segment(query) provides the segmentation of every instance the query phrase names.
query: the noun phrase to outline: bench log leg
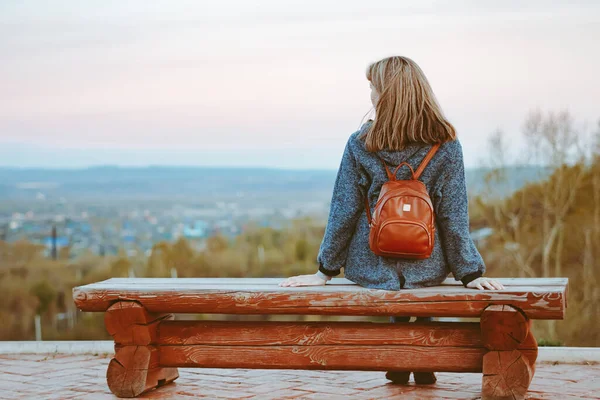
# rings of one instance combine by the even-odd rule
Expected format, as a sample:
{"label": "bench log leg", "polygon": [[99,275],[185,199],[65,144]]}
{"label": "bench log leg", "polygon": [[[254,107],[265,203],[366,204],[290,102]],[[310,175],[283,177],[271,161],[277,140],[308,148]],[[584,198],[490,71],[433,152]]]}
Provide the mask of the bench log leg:
{"label": "bench log leg", "polygon": [[115,340],[115,356],[109,363],[107,374],[107,383],[112,393],[119,397],[135,397],[147,391],[174,381],[178,376],[178,368],[160,368],[159,353],[156,345],[158,334],[158,327],[161,321],[173,319],[172,314],[156,314],[150,313],[139,303],[131,301],[122,301],[114,304],[108,309],[105,315],[105,327]]}
{"label": "bench log leg", "polygon": [[482,400],[519,399],[524,399],[535,371],[535,361],[537,357],[537,344],[531,333],[531,321],[520,311],[509,305],[491,305],[484,310],[481,317],[481,331],[483,345],[489,350],[483,357]]}

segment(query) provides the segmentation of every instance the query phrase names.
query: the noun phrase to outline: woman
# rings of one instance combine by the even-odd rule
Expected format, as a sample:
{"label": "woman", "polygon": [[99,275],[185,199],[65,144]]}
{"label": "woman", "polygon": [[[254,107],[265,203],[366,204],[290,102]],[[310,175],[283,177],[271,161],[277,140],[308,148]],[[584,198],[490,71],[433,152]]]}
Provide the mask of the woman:
{"label": "woman", "polygon": [[[280,286],[300,286],[323,285],[344,268],[346,278],[366,288],[393,290],[440,285],[450,273],[466,287],[484,290],[504,289],[503,285],[492,279],[484,278],[485,265],[470,236],[467,196],[462,148],[454,128],[444,117],[426,77],[418,65],[407,57],[396,56],[385,58],[370,65],[365,72],[371,88],[371,100],[375,109],[375,117],[350,136],[345,148],[334,186],[327,226],[317,258],[320,267],[315,274],[293,276],[280,283]],[[378,256],[371,251],[368,244],[369,230],[364,204],[365,195],[373,208],[382,186],[388,179],[382,160],[393,168],[406,160],[415,170],[434,143],[442,144],[419,178],[425,184],[434,206],[436,227],[433,253],[426,259],[403,259]],[[396,383],[407,383],[411,374],[406,372],[390,371],[385,376]],[[417,383],[433,383],[436,379],[433,373],[416,372],[414,376]],[[410,179],[410,169],[403,166],[397,173],[397,179]],[[393,315],[390,322],[408,322],[410,317]],[[417,318],[421,321],[431,318]]]}

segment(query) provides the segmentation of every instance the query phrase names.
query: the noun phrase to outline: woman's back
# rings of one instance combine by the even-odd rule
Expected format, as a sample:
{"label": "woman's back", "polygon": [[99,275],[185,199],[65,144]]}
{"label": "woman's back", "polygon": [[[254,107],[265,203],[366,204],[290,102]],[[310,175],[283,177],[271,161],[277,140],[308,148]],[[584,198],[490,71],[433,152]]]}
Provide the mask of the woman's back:
{"label": "woman's back", "polygon": [[[425,185],[433,202],[436,219],[435,244],[430,258],[417,260],[376,256],[368,246],[369,227],[365,212],[364,199],[367,194],[372,211],[378,198],[381,187],[388,179],[382,158],[392,170],[405,160],[416,170],[431,146],[426,144],[409,144],[401,150],[382,150],[369,153],[361,136],[373,121],[368,121],[356,132],[351,135],[346,145],[334,187],[328,222],[317,260],[321,271],[329,275],[338,274],[343,266],[347,278],[365,287],[392,290],[438,285],[452,272],[458,280],[482,275],[485,271],[485,265],[469,234],[468,208],[461,143],[455,140],[442,143],[438,151],[428,164],[420,178]],[[410,179],[410,171],[406,166],[397,171],[397,179]]]}

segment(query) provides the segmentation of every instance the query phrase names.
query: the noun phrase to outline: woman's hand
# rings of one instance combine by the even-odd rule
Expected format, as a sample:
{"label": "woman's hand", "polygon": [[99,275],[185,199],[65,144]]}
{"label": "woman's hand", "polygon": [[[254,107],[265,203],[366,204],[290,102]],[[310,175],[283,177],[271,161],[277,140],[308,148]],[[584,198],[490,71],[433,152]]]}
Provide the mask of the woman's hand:
{"label": "woman's hand", "polygon": [[502,284],[495,280],[490,278],[482,277],[478,277],[480,278],[475,279],[467,284],[467,288],[476,288],[480,290],[490,289],[491,290],[501,290],[506,288]]}
{"label": "woman's hand", "polygon": [[315,274],[309,274],[305,275],[292,276],[288,278],[284,281],[278,284],[281,286],[286,287],[291,286],[317,286],[326,284],[326,280],[322,279],[322,278]]}

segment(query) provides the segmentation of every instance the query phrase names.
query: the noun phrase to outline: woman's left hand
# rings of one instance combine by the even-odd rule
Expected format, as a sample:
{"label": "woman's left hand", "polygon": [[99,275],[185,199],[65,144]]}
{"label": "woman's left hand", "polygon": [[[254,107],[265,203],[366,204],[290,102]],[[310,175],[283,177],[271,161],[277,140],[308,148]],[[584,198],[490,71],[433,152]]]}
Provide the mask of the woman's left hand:
{"label": "woman's left hand", "polygon": [[500,283],[496,280],[489,278],[484,277],[480,277],[475,279],[467,284],[467,288],[476,288],[480,290],[486,290],[484,289],[495,290],[501,290],[506,288]]}

